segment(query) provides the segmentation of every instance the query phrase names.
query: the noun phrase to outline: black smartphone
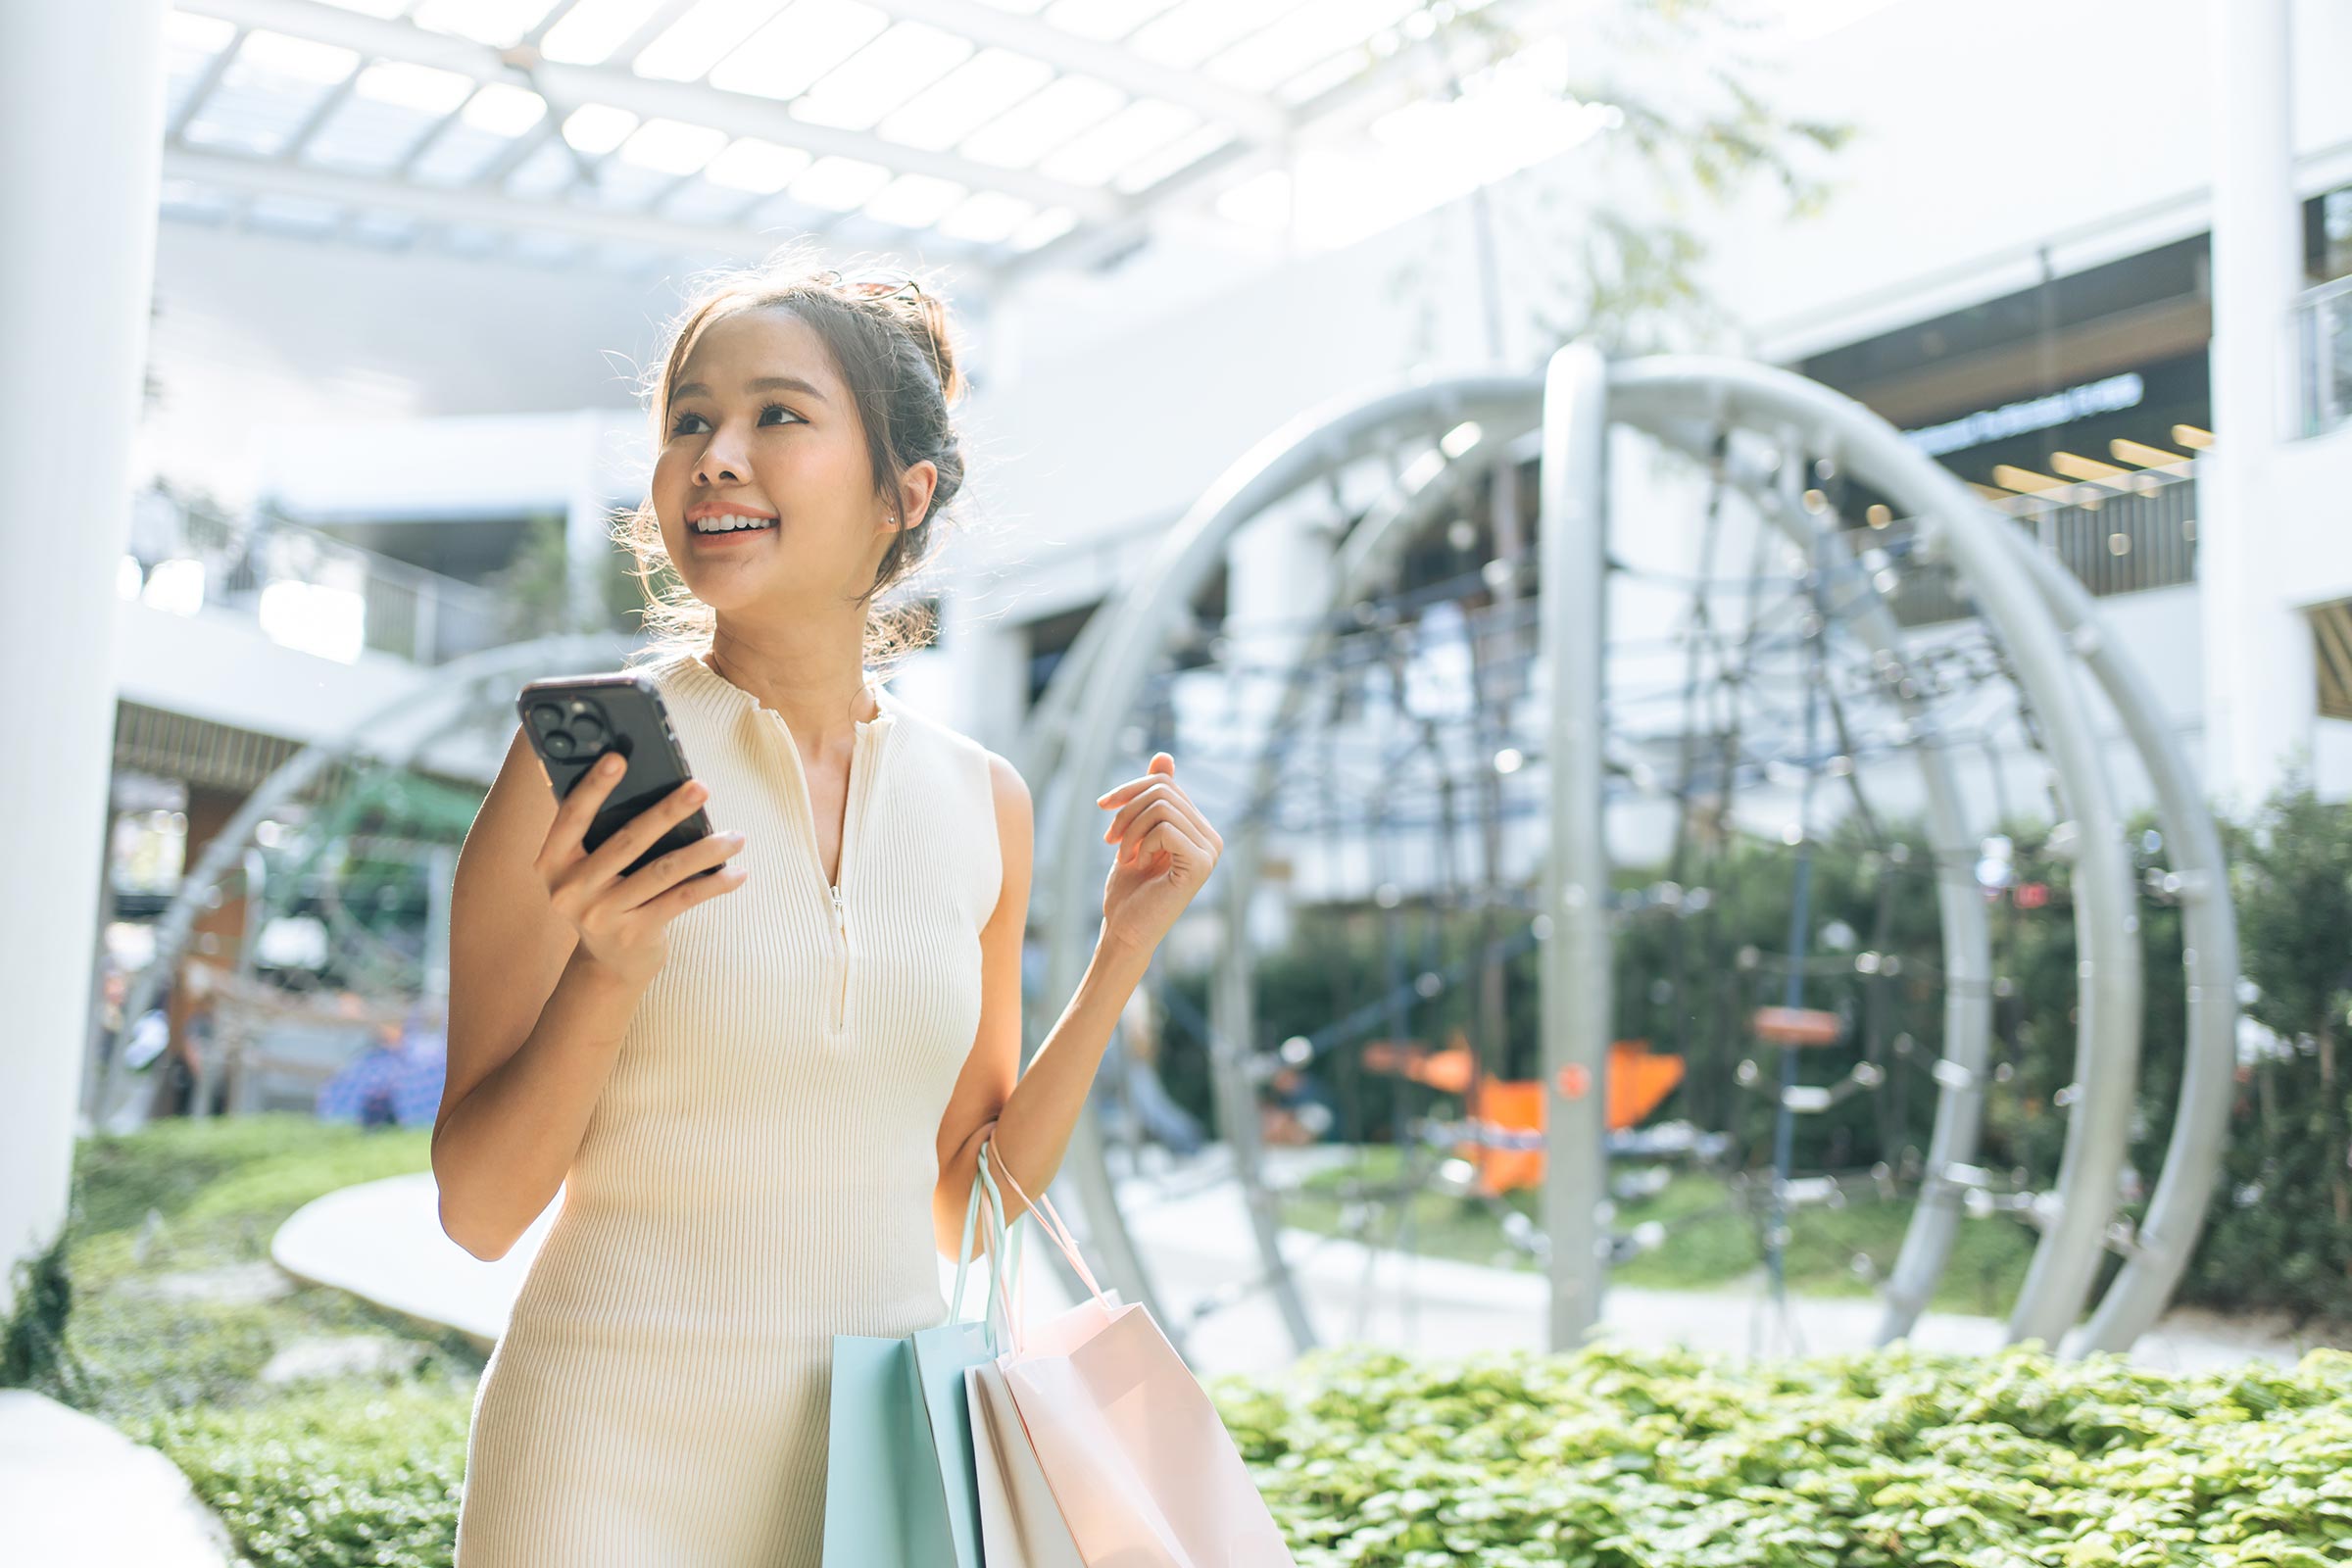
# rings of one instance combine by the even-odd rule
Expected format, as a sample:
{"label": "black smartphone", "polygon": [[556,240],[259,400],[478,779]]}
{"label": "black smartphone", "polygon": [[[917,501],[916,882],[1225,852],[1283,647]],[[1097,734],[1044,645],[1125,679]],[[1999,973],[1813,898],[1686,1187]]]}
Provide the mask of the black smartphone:
{"label": "black smartphone", "polygon": [[[559,800],[566,798],[608,751],[619,753],[626,768],[582,835],[585,850],[594,852],[636,815],[661,801],[693,776],[658,691],[650,679],[628,671],[539,679],[523,686],[516,702],[523,730],[543,763]],[[630,875],[661,856],[690,845],[712,832],[705,810],[699,807],[645,850],[623,872]],[[692,874],[712,875],[722,867],[714,865]]]}

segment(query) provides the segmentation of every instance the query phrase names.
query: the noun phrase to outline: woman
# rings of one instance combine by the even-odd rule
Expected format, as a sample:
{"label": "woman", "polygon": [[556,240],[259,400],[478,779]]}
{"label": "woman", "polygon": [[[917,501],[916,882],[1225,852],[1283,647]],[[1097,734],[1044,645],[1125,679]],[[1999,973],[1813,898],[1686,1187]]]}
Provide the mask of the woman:
{"label": "woman", "polygon": [[[857,282],[777,261],[719,280],[678,319],[650,397],[658,454],[648,498],[620,533],[644,569],[675,574],[648,618],[665,636],[649,666],[696,776],[590,855],[582,832],[615,781],[596,771],[561,803],[519,733],[464,847],[454,889],[449,1067],[432,1146],[444,1229],[477,1257],[501,1257],[563,1186],[564,1198],[476,1393],[457,1547],[458,1568],[813,1567],[820,1559],[833,1335],[902,1336],[946,1318],[937,1259],[955,1254],[984,1135],[1023,1190],[1042,1193],[1057,1169],[1119,1009],[1221,852],[1221,840],[1175,781],[1169,754],[1099,799],[1115,845],[1097,951],[1075,997],[1022,1073],[1019,960],[1031,875],[1032,801],[1015,769],[969,739],[900,705],[866,675],[870,602],[923,557],[964,470],[949,409],[961,391],[943,306],[913,282]],[[700,804],[719,832],[623,878],[618,870]]]}

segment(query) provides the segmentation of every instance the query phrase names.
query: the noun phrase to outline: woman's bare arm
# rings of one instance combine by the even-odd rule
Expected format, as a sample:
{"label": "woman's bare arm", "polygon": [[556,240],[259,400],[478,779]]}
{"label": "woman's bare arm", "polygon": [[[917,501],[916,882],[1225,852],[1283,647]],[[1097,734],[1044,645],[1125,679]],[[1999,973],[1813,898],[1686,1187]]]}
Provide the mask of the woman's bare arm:
{"label": "woman's bare arm", "polygon": [[467,1251],[486,1260],[502,1256],[546,1207],[567,1175],[641,997],[666,956],[662,931],[676,912],[741,884],[740,866],[701,879],[689,875],[733,854],[741,840],[715,835],[622,878],[620,869],[702,801],[702,785],[685,786],[646,809],[591,856],[581,851],[581,829],[612,788],[612,778],[593,774],[559,805],[546,773],[518,727],[502,769],[470,829],[459,860],[452,897],[451,976],[447,1076],[430,1147],[443,1229]]}
{"label": "woman's bare arm", "polygon": [[432,1165],[440,1192],[440,1217],[446,1234],[483,1260],[501,1258],[547,1206],[567,1175],[644,987],[606,971],[584,953],[573,954],[525,1040],[454,1102],[446,1098],[432,1142]]}

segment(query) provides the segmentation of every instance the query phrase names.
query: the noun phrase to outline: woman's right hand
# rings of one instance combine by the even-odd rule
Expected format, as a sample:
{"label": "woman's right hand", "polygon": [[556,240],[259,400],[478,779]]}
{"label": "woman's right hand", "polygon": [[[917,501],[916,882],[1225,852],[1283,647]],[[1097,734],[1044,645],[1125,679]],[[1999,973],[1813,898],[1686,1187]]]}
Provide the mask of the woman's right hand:
{"label": "woman's right hand", "polygon": [[[707,785],[691,779],[637,815],[591,854],[584,850],[584,833],[625,771],[611,753],[564,798],[535,862],[554,906],[576,930],[581,948],[600,967],[636,984],[648,983],[667,959],[666,925],[677,913],[742,885],[747,873],[742,865],[721,865],[743,846],[741,832],[711,833],[624,876],[625,867],[707,799]],[[719,865],[712,875],[695,873]]]}

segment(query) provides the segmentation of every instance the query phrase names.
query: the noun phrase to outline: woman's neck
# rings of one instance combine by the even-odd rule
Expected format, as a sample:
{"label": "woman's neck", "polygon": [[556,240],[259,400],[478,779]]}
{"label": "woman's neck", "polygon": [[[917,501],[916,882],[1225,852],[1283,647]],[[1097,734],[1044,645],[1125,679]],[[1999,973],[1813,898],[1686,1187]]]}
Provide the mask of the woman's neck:
{"label": "woman's neck", "polygon": [[755,662],[749,668],[739,650],[714,645],[705,662],[710,669],[779,716],[798,743],[821,754],[847,748],[856,741],[855,723],[870,721],[880,713],[880,703],[861,669],[855,680],[799,680],[791,669],[763,669]]}

